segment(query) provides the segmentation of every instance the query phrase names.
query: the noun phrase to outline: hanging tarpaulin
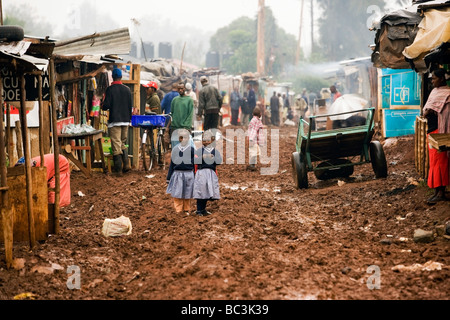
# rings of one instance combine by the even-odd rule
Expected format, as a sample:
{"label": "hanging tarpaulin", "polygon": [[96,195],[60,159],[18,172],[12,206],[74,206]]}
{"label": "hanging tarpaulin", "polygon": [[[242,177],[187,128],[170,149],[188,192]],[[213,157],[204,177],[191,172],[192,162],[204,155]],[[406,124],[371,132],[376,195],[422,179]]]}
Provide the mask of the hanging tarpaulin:
{"label": "hanging tarpaulin", "polygon": [[433,49],[441,45],[443,43],[450,42],[450,8],[444,8],[446,9],[438,10],[434,9],[425,12],[423,20],[419,25],[419,30],[413,43],[404,49],[403,54],[407,59],[414,60],[421,59]]}
{"label": "hanging tarpaulin", "polygon": [[405,59],[402,53],[405,47],[410,45],[413,43],[418,31],[418,24],[421,22],[422,18],[415,8],[411,8],[409,9],[403,9],[387,14],[381,19],[379,28],[377,31],[375,41],[375,49],[372,55],[372,61],[375,67],[380,68],[406,69],[410,67],[409,63]]}

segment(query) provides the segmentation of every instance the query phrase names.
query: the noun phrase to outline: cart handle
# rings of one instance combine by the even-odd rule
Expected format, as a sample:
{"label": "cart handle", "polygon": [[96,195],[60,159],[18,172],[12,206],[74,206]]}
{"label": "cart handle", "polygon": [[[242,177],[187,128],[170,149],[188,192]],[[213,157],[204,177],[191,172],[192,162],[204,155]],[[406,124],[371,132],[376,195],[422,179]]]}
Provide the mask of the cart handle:
{"label": "cart handle", "polygon": [[342,115],[355,113],[362,112],[366,112],[370,111],[373,113],[375,109],[375,108],[371,107],[373,108],[369,108],[363,109],[350,111],[341,113],[329,114],[321,115],[309,116],[310,119],[314,119],[319,118],[337,116]]}

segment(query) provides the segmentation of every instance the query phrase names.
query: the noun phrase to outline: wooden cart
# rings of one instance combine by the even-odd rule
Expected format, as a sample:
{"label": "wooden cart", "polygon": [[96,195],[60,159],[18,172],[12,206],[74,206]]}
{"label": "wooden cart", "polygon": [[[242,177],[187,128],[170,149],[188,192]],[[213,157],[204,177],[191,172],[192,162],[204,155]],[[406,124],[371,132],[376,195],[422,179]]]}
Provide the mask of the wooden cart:
{"label": "wooden cart", "polygon": [[[310,116],[307,121],[301,117],[299,122],[296,146],[296,151],[292,155],[292,164],[294,181],[298,189],[304,189],[308,188],[308,172],[313,172],[319,180],[326,180],[339,177],[348,177],[353,174],[355,165],[371,164],[377,178],[383,178],[387,177],[387,164],[384,152],[382,146],[379,141],[372,141],[374,133],[374,108],[365,109],[336,114],[329,115]],[[309,125],[316,123],[318,118],[331,119],[338,116],[349,117],[363,113],[367,114],[363,124],[319,131],[314,131],[314,125]]]}

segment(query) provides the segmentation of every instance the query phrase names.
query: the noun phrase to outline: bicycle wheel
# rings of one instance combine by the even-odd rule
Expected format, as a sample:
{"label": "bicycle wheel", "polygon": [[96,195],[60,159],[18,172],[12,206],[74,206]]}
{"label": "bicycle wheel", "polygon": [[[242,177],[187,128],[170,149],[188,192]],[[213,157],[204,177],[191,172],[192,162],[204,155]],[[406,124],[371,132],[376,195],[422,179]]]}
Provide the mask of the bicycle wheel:
{"label": "bicycle wheel", "polygon": [[151,142],[152,136],[152,135],[147,132],[145,132],[142,139],[141,148],[141,152],[144,170],[146,171],[150,171],[151,170],[153,165],[152,146]]}
{"label": "bicycle wheel", "polygon": [[157,143],[157,147],[156,151],[157,153],[157,157],[158,165],[163,169],[165,169],[166,165],[165,160],[165,154],[166,152],[163,139],[163,135],[162,134],[158,134]]}

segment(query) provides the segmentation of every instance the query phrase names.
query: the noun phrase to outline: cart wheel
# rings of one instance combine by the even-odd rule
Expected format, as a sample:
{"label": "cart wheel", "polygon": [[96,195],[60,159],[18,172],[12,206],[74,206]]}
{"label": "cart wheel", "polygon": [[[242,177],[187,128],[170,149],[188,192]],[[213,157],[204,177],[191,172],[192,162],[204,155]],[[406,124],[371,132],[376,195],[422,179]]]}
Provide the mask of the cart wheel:
{"label": "cart wheel", "polygon": [[328,180],[341,177],[346,178],[350,176],[354,173],[354,166],[338,167],[340,165],[347,164],[351,163],[351,161],[346,159],[332,159],[332,160],[325,162],[320,163],[317,167],[318,168],[324,167],[332,165],[337,167],[332,169],[318,170],[314,171],[316,178],[320,180]]}
{"label": "cart wheel", "polygon": [[143,162],[143,166],[145,171],[151,171],[153,164],[153,157],[151,153],[151,143],[150,138],[151,140],[151,135],[147,134],[146,133],[141,145],[141,153]]}
{"label": "cart wheel", "polygon": [[379,141],[372,141],[370,144],[370,156],[372,165],[376,178],[386,178],[388,174],[387,165],[385,154],[381,144]]}
{"label": "cart wheel", "polygon": [[296,185],[297,189],[307,189],[308,187],[308,180],[307,171],[306,160],[304,157],[304,155],[297,152],[292,153],[292,165],[294,181]]}

